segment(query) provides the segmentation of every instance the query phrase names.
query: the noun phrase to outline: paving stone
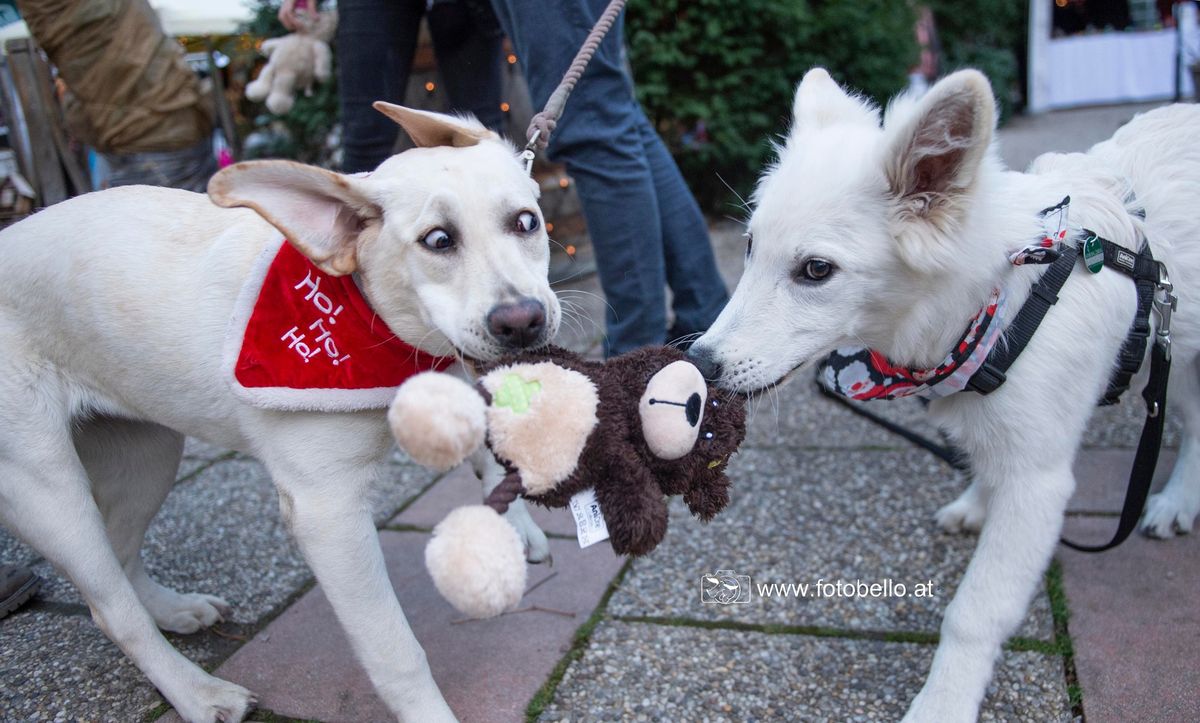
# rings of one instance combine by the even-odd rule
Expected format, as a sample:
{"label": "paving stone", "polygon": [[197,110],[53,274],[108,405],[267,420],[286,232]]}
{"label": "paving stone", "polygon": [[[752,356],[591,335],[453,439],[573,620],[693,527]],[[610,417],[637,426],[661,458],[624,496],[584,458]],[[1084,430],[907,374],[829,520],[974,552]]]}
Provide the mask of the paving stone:
{"label": "paving stone", "polygon": [[[743,450],[729,465],[733,485],[731,506],[707,525],[694,520],[679,503],[672,506],[671,525],[663,544],[646,558],[638,559],[611,600],[607,612],[621,616],[681,618],[822,627],[851,630],[938,632],[943,612],[959,582],[975,544],[975,537],[946,534],[937,529],[931,518],[938,507],[953,499],[966,484],[959,474],[923,451],[831,450],[793,451],[776,448],[769,450]],[[812,587],[809,599],[755,597],[749,605],[702,604],[700,597],[700,575],[721,570],[750,575],[753,585],[776,582],[814,585],[820,580],[906,585],[906,597],[816,597]],[[1039,592],[1018,635],[1045,640],[1054,636],[1047,597]],[[933,597],[913,597],[917,583],[933,581]]]}
{"label": "paving stone", "polygon": [[[1123,506],[1135,450],[1127,449],[1086,449],[1080,451],[1075,461],[1076,490],[1068,506],[1068,513],[1119,513]],[[1170,450],[1163,450],[1160,455],[1155,475],[1154,489],[1159,489],[1166,483],[1177,458],[1177,452]]]}
{"label": "paving stone", "polygon": [[130,661],[100,631],[86,615],[62,615],[37,611],[21,611],[0,622],[0,721],[138,721],[160,703],[161,697]]}
{"label": "paving stone", "polygon": [[[913,447],[909,442],[851,411],[841,404],[826,397],[819,392],[809,372],[797,372],[782,386],[749,402],[747,411],[748,429],[743,447],[800,448],[859,448],[863,447],[905,449]],[[907,427],[936,441],[940,441],[940,436],[935,426],[928,422],[923,409],[916,400],[898,400],[891,402],[878,402],[865,405],[870,411]]]}
{"label": "paving stone", "polygon": [[[869,721],[898,720],[922,684],[933,654],[933,646],[869,640],[856,640],[626,623],[606,620],[599,624],[584,655],[569,667],[551,703],[538,719],[544,721]],[[1004,652],[981,709],[980,721],[1027,721],[1039,723],[1071,720],[1060,657],[1039,654]]]}
{"label": "paving stone", "polygon": [[[1126,391],[1117,405],[1096,408],[1085,430],[1081,445],[1086,448],[1123,448],[1136,449],[1145,420],[1145,407],[1140,396],[1140,391],[1136,392]],[[1174,449],[1179,448],[1181,427],[1179,415],[1171,413],[1169,407],[1163,437],[1163,448]]]}
{"label": "paving stone", "polygon": [[[575,614],[571,617],[540,611],[508,614],[495,619],[457,623],[463,617],[440,598],[421,563],[428,535],[421,533],[381,532],[390,577],[417,638],[422,642],[436,680],[460,721],[523,721],[525,706],[570,646],[576,629],[585,621],[623,562],[603,543],[581,551],[572,541],[551,540],[556,567],[530,567],[530,586],[550,575],[554,576],[531,592],[524,602]],[[285,716],[333,721],[378,721],[390,719],[356,660],[319,586],[305,595],[218,669],[216,674],[254,690],[265,708]]]}
{"label": "paving stone", "polygon": [[[404,525],[431,528],[443,519],[452,510],[463,505],[476,505],[481,503],[481,485],[468,465],[462,465],[444,476],[422,496],[386,524],[393,525]],[[527,503],[532,517],[545,532],[571,536],[577,534],[573,518],[566,508],[550,509],[532,503]]]}
{"label": "paving stone", "polygon": [[1034,158],[1050,150],[1061,152],[1081,152],[1108,138],[1137,114],[1161,106],[1161,101],[1156,103],[1126,104],[1066,110],[1038,115],[1017,116],[1010,119],[998,133],[1000,155],[1008,166],[1016,170],[1024,170]]}
{"label": "paving stone", "polygon": [[[1069,631],[1074,644],[1076,669],[1082,692],[1084,712],[1089,723],[1118,723],[1135,720],[1192,723],[1200,716],[1200,620],[1196,615],[1196,603],[1200,590],[1200,537],[1191,535],[1164,541],[1148,539],[1135,534],[1120,547],[1101,554],[1086,554],[1063,549],[1059,552],[1066,594],[1071,612]],[[1067,534],[1079,540],[1104,540],[1114,531],[1114,519],[1079,518],[1067,520]]]}

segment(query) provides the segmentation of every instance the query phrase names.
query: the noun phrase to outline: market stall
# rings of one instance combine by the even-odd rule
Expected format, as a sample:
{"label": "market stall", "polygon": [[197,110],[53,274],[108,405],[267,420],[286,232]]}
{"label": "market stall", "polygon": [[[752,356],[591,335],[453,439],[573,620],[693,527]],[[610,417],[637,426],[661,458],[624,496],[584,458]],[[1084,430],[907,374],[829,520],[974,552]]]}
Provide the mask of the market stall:
{"label": "market stall", "polygon": [[1035,112],[1079,106],[1186,98],[1195,93],[1188,67],[1196,58],[1194,50],[1198,32],[1196,2],[1160,3],[1153,0],[1129,0],[1125,2],[1086,0],[1032,0],[1030,4],[1028,111]]}

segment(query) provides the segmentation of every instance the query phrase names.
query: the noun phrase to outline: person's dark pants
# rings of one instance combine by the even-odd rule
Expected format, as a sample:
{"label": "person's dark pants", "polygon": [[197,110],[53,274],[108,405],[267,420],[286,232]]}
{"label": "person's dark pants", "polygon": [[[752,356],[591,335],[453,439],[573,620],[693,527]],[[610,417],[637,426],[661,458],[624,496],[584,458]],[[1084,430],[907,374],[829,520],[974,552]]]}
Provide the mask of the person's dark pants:
{"label": "person's dark pants", "polygon": [[[605,356],[667,341],[666,285],[671,287],[675,317],[672,336],[707,330],[729,298],[717,268],[705,220],[674,162],[636,100],[632,82],[623,69],[621,19],[609,33],[569,98],[548,149],[550,159],[563,161],[576,183],[595,253],[600,279],[608,304]],[[492,0],[501,22],[511,40],[527,79],[535,109],[542,108],[609,0]]]}
{"label": "person's dark pants", "polygon": [[[416,48],[420,21],[426,11],[426,0],[338,0],[339,24],[337,31],[338,77],[344,148],[343,170],[347,172],[371,171],[392,154],[399,130],[395,123],[370,107],[377,99],[402,105]],[[503,120],[501,104],[501,36],[487,28],[463,1],[436,2],[429,12],[429,21],[440,78],[453,111],[472,113],[489,128],[500,130]]]}
{"label": "person's dark pants", "polygon": [[202,193],[206,192],[209,179],[218,169],[211,139],[205,138],[193,146],[173,151],[141,152],[124,154],[108,153],[102,154],[108,166],[106,181],[108,186],[147,185],[177,188]]}

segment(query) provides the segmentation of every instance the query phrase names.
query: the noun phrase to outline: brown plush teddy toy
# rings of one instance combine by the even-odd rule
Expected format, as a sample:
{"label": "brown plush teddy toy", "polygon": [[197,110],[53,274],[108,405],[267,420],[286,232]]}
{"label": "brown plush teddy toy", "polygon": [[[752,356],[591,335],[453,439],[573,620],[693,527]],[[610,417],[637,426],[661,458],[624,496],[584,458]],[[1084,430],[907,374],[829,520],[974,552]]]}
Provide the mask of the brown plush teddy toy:
{"label": "brown plush teddy toy", "polygon": [[442,470],[457,465],[485,441],[509,474],[483,505],[456,509],[436,527],[425,558],[438,590],[460,610],[477,618],[495,615],[515,605],[524,592],[525,570],[520,538],[500,515],[517,495],[550,507],[566,507],[574,497],[592,492],[612,546],[618,554],[646,555],[664,536],[668,523],[667,496],[681,495],[692,513],[707,521],[729,503],[726,464],[745,436],[744,400],[712,388],[680,351],[667,347],[645,348],[600,363],[588,361],[561,348],[554,347],[505,359],[485,368],[475,388],[449,375],[429,373],[413,377],[401,387],[388,415],[397,442],[419,463]]}

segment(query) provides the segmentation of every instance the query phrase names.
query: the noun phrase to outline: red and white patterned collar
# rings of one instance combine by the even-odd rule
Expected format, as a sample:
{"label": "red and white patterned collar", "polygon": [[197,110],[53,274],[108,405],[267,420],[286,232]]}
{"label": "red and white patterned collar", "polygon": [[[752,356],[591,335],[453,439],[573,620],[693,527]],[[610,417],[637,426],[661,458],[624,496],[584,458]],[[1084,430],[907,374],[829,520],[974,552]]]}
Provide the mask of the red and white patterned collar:
{"label": "red and white patterned collar", "polygon": [[[855,400],[891,399],[912,396],[934,399],[962,391],[1002,337],[1008,304],[1007,293],[1001,288],[996,288],[980,311],[970,319],[965,332],[940,364],[928,369],[913,369],[897,364],[878,351],[864,348],[846,347],[835,350],[822,364],[818,378],[831,391]],[[1050,263],[1059,257],[1058,248],[1070,234],[1069,217],[1070,198],[1066,197],[1059,203],[1040,212],[1044,228],[1038,239],[1009,252],[1008,259],[1013,266]]]}

